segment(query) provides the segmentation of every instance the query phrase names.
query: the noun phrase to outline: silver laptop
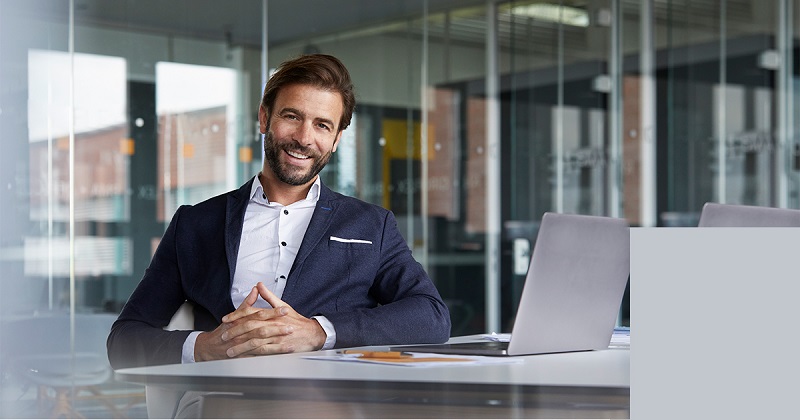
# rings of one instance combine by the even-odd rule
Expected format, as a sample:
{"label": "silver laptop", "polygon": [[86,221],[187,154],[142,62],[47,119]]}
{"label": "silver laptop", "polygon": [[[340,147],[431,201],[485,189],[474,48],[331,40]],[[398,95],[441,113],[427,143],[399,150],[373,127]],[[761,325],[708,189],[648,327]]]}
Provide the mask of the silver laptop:
{"label": "silver laptop", "polygon": [[766,207],[743,205],[723,204],[708,202],[703,207],[698,225],[698,227],[800,227],[800,210]]}
{"label": "silver laptop", "polygon": [[545,213],[542,219],[509,342],[480,341],[463,343],[403,346],[391,347],[395,351],[404,351],[501,356],[580,351],[608,348],[630,270],[629,259],[630,246],[628,222],[623,219],[592,216]]}

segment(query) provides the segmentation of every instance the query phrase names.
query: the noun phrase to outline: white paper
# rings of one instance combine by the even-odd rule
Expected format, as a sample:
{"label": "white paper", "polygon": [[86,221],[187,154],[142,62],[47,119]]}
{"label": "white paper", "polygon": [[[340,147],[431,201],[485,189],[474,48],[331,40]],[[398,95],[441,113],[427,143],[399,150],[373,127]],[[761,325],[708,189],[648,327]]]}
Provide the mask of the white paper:
{"label": "white paper", "polygon": [[[410,367],[424,367],[441,366],[472,365],[507,364],[520,362],[524,359],[516,357],[496,357],[474,356],[450,355],[427,353],[407,353],[412,357],[406,358],[399,358],[390,361],[365,357],[359,357],[359,354],[330,354],[322,355],[304,356],[305,359],[362,363],[377,364]],[[419,359],[438,359],[440,360],[419,361]],[[414,362],[410,359],[418,359]]]}

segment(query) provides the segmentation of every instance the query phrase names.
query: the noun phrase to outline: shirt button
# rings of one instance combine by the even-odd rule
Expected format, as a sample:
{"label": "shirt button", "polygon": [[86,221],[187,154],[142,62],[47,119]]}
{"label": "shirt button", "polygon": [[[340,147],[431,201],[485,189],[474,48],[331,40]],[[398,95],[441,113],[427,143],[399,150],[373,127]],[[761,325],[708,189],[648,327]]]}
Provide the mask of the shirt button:
{"label": "shirt button", "polygon": [[280,279],[285,279],[286,278],[283,274],[282,276],[281,274]]}
{"label": "shirt button", "polygon": [[267,198],[266,195],[262,193],[262,198],[265,199]]}
{"label": "shirt button", "polygon": [[288,210],[284,209],[283,212],[286,216],[287,215],[289,214]]}
{"label": "shirt button", "polygon": [[282,246],[287,246],[287,243],[283,241],[281,243]]}

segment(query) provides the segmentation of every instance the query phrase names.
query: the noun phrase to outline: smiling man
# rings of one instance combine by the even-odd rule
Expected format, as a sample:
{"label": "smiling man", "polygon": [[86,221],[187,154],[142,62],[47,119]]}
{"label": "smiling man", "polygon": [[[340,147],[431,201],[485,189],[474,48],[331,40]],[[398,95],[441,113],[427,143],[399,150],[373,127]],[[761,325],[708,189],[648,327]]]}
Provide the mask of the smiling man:
{"label": "smiling man", "polygon": [[[318,175],[336,150],[344,129],[349,125],[355,104],[352,82],[345,66],[331,55],[306,55],[283,63],[268,82],[257,114],[264,137],[265,158],[261,172],[239,189],[176,211],[145,274],[123,309],[108,338],[108,354],[113,368],[200,361],[365,345],[446,342],[450,332],[450,314],[431,280],[412,256],[390,211],[334,192],[322,184]],[[185,300],[193,304],[194,331],[167,331],[163,329]]]}
{"label": "smiling man", "polygon": [[[266,133],[264,172],[265,176],[273,176],[272,184],[306,187],[310,183],[327,163],[335,150],[343,132],[335,129],[338,125],[332,118],[343,113],[342,101],[339,94],[308,85],[289,85],[282,90],[279,101],[269,107],[274,110],[274,115],[267,115],[267,109],[262,105],[259,110],[259,120],[262,133]],[[306,128],[311,133],[303,133]]]}

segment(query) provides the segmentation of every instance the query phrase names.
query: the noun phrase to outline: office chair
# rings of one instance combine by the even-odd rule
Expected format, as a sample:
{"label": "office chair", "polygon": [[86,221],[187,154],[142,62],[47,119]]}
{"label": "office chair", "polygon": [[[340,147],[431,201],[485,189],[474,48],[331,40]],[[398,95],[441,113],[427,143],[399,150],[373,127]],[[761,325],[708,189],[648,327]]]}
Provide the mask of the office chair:
{"label": "office chair", "polygon": [[[8,372],[23,383],[37,386],[37,404],[41,417],[84,418],[82,414],[75,410],[72,403],[78,399],[87,398],[98,399],[117,417],[125,417],[111,402],[106,400],[98,387],[108,381],[113,374],[107,358],[105,340],[116,317],[112,314],[74,314],[74,335],[69,313],[54,313],[15,320],[2,325],[4,365],[8,367]],[[78,396],[88,392],[90,396]]]}
{"label": "office chair", "polygon": [[[150,418],[173,418],[179,401],[183,397],[184,392],[151,385],[145,385],[145,398],[148,416]],[[193,330],[194,326],[193,305],[187,301],[180,307],[173,316],[169,324],[163,329],[168,330]]]}
{"label": "office chair", "polygon": [[724,204],[708,202],[703,207],[698,225],[698,227],[800,227],[800,210],[743,205]]}

